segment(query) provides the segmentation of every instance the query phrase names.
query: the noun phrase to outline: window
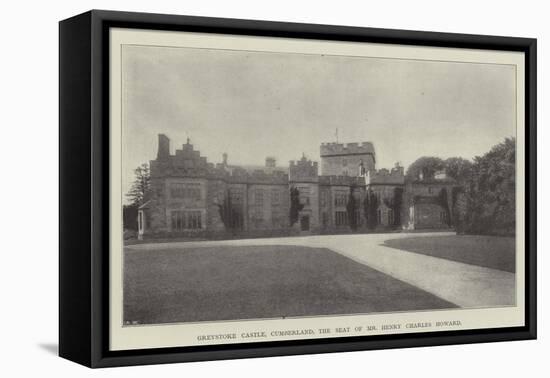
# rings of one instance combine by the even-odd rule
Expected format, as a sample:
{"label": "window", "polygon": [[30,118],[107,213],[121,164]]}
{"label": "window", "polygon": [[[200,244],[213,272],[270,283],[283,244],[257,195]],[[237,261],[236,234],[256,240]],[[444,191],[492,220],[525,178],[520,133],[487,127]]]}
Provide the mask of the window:
{"label": "window", "polygon": [[262,189],[256,189],[254,193],[255,204],[258,205],[263,205],[263,204],[264,198],[263,200],[264,194]]}
{"label": "window", "polygon": [[255,220],[263,220],[263,212],[261,207],[255,207],[251,209],[251,218]]}
{"label": "window", "polygon": [[272,189],[271,194],[271,204],[274,205],[280,205],[281,201],[281,191],[278,189]]}
{"label": "window", "polygon": [[175,231],[180,231],[184,229],[185,229],[185,213],[182,211],[172,211],[171,215],[172,219],[172,230]]}
{"label": "window", "polygon": [[388,223],[389,225],[393,225],[394,223],[394,213],[392,209],[389,209],[387,213],[388,217]]}
{"label": "window", "polygon": [[228,192],[230,193],[231,203],[234,204],[242,204],[243,202],[244,197],[243,190],[239,188],[233,188]]}
{"label": "window", "polygon": [[335,194],[335,206],[346,206],[349,193],[345,191],[337,191]]}
{"label": "window", "polygon": [[178,231],[200,229],[202,228],[202,216],[201,211],[182,211],[178,210],[176,211],[172,211],[171,213],[172,231]]}
{"label": "window", "polygon": [[328,225],[328,213],[324,212],[322,214],[322,221],[323,227],[327,227]]}
{"label": "window", "polygon": [[170,194],[172,198],[183,198],[184,196],[184,184],[178,183],[174,183],[170,185]]}
{"label": "window", "polygon": [[440,213],[440,222],[442,223],[446,223],[447,219],[446,212],[442,211]]}
{"label": "window", "polygon": [[380,209],[378,209],[377,212],[377,224],[382,224],[382,214]]}
{"label": "window", "polygon": [[251,220],[253,224],[256,228],[258,228],[262,226],[264,221],[264,215],[262,209],[263,208],[254,208],[252,211],[251,216]]}
{"label": "window", "polygon": [[274,207],[271,212],[271,220],[272,226],[277,228],[281,227],[285,227],[286,223],[287,221],[288,223],[288,216],[286,212],[282,209],[279,207]]}
{"label": "window", "polygon": [[179,198],[184,199],[197,200],[195,201],[201,200],[201,189],[199,183],[172,183],[170,186],[170,194],[171,198]]}
{"label": "window", "polygon": [[304,205],[309,206],[310,204],[310,188],[308,187],[298,187],[300,200],[300,203]]}
{"label": "window", "polygon": [[320,192],[320,205],[324,207],[325,206],[326,206],[328,202],[327,200],[328,196],[328,192],[325,190],[324,190]]}
{"label": "window", "polygon": [[432,187],[428,187],[428,192],[429,194],[433,194],[433,188]]}
{"label": "window", "polygon": [[336,212],[335,213],[335,222],[336,226],[343,226],[348,224],[348,220],[347,213],[346,211],[338,211]]}
{"label": "window", "polygon": [[188,212],[187,215],[187,228],[190,229],[200,229],[201,227],[201,213],[196,211],[192,211],[194,212]]}

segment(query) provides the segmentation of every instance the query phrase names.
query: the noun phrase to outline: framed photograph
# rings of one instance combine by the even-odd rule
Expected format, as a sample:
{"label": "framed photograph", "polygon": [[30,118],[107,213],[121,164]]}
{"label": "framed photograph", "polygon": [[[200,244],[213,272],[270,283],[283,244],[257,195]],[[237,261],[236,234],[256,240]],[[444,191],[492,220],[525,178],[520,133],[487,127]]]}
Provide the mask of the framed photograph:
{"label": "framed photograph", "polygon": [[529,339],[536,338],[536,39],[101,11],[92,11],[60,22],[60,356],[91,367],[144,364]]}

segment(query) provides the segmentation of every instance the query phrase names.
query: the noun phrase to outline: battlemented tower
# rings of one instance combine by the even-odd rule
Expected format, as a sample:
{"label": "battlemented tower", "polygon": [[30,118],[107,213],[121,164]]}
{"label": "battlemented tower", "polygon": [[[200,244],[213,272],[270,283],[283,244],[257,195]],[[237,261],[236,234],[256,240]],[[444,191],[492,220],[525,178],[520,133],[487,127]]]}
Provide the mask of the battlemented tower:
{"label": "battlemented tower", "polygon": [[346,144],[336,143],[322,143],[320,147],[321,167],[321,175],[326,176],[332,175],[341,176],[354,176],[365,175],[367,172],[375,170],[375,151],[372,142],[364,142],[362,143],[350,143]]}

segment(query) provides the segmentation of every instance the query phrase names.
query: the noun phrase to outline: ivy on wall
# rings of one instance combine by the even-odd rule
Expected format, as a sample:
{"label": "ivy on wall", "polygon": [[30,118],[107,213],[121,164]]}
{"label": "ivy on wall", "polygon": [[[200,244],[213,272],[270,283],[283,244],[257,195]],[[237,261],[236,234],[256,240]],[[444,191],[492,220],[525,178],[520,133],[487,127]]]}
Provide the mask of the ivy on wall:
{"label": "ivy on wall", "polygon": [[450,228],[451,224],[451,216],[449,204],[448,199],[448,195],[447,190],[444,186],[440,191],[438,197],[439,202],[440,206],[444,209],[445,215],[445,221],[446,223]]}
{"label": "ivy on wall", "polygon": [[221,204],[218,204],[219,213],[222,221],[226,230],[233,233],[233,234],[242,228],[242,215],[236,208],[232,203],[230,194],[228,190],[225,193],[223,201]]}
{"label": "ivy on wall", "polygon": [[300,211],[304,208],[304,204],[300,203],[300,194],[299,189],[295,187],[291,187],[289,191],[290,193],[290,207],[289,214],[290,226],[293,226],[298,220]]}
{"label": "ivy on wall", "polygon": [[346,208],[348,217],[348,223],[350,227],[353,231],[357,230],[358,226],[357,218],[356,216],[356,212],[359,206],[359,204],[354,194],[356,189],[355,185],[351,185],[353,186],[350,186],[350,190]]}
{"label": "ivy on wall", "polygon": [[377,213],[379,202],[378,197],[374,191],[370,187],[366,192],[364,204],[363,203],[365,217],[367,221],[367,228],[372,229],[376,228],[377,224],[378,224],[377,219]]}

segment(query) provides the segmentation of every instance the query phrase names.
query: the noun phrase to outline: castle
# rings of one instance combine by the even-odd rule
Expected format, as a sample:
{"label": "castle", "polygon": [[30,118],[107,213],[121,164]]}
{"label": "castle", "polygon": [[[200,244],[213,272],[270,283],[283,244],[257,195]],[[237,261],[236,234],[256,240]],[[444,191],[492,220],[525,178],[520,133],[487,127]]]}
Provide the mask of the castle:
{"label": "castle", "polygon": [[457,183],[442,172],[426,177],[406,178],[403,167],[398,164],[390,170],[376,168],[376,157],[373,144],[369,142],[357,143],[323,143],[320,147],[320,173],[318,163],[304,157],[291,163],[286,167],[278,167],[275,157],[266,157],[264,166],[237,166],[228,164],[228,155],[224,153],[221,163],[211,164],[189,141],[170,155],[170,139],[161,133],[158,137],[158,152],[155,160],[150,161],[150,191],[138,211],[138,231],[140,238],[173,236],[190,237],[220,237],[235,235],[244,237],[359,232],[388,229],[442,229],[452,227],[452,194]]}

